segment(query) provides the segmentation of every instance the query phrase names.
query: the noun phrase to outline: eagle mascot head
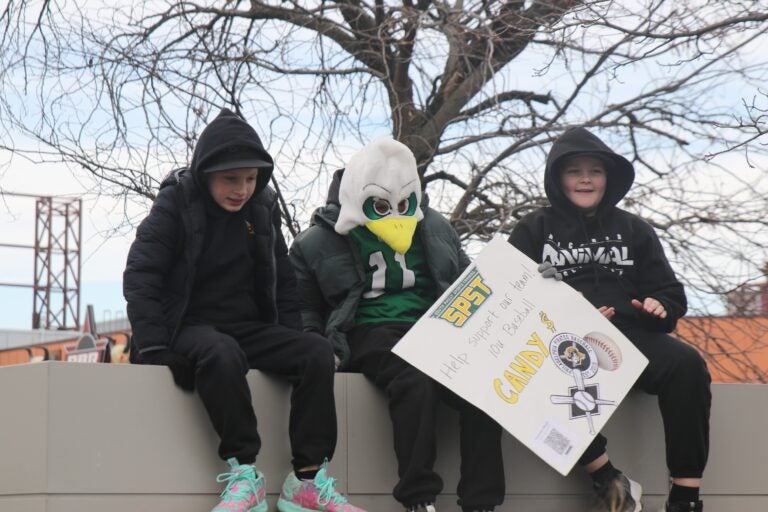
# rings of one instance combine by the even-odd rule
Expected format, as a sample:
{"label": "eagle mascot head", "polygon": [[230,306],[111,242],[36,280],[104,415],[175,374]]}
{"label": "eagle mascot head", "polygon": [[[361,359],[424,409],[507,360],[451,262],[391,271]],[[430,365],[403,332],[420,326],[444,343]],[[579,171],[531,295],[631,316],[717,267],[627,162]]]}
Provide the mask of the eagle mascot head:
{"label": "eagle mascot head", "polygon": [[423,218],[423,213],[420,207],[422,197],[420,180],[414,155],[405,145],[387,137],[379,137],[353,155],[345,168],[339,188],[340,213],[335,228],[338,233],[344,235],[357,226],[364,226],[395,251],[402,254],[410,248],[417,222]]}

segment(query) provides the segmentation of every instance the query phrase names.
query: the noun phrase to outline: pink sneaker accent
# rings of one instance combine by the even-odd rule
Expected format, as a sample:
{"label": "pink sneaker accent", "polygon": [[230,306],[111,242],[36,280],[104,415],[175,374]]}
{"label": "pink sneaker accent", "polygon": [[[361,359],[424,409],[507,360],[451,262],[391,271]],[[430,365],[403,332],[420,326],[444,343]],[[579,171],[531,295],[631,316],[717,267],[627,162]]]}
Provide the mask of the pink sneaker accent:
{"label": "pink sneaker accent", "polygon": [[335,490],[335,479],[327,475],[327,461],[318,472],[314,480],[299,480],[293,472],[289,473],[283,485],[281,494],[276,507],[281,512],[366,512],[365,510],[350,504],[344,496]]}
{"label": "pink sneaker accent", "polygon": [[265,480],[263,475],[250,464],[240,465],[235,458],[231,458],[227,461],[232,471],[223,473],[217,476],[217,482],[229,482],[221,495],[222,500],[211,512],[267,512],[268,507],[265,498]]}

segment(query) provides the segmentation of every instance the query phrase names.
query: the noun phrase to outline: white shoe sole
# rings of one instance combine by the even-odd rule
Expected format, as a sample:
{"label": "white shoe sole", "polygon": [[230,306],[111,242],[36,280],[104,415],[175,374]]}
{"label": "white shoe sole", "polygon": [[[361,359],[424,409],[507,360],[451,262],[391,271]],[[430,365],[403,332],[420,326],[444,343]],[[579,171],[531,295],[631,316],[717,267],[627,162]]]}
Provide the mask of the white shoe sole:
{"label": "white shoe sole", "polygon": [[635,507],[633,512],[640,512],[642,509],[641,499],[642,497],[642,487],[639,483],[632,480],[628,478],[630,485],[630,494],[635,501]]}

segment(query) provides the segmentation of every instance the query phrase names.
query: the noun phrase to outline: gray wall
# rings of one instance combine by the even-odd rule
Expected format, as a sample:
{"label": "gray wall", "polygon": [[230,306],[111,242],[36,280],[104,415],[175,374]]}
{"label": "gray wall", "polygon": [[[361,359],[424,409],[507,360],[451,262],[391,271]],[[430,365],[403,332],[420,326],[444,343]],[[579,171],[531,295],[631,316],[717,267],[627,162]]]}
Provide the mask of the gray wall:
{"label": "gray wall", "polygon": [[[214,506],[221,488],[214,477],[226,468],[216,455],[217,439],[196,396],[174,388],[169,371],[163,367],[49,362],[0,368],[0,512],[79,512],[100,511],[207,511]],[[764,442],[768,415],[768,386],[746,385],[713,385],[712,447],[710,461],[702,489],[708,511],[768,511],[768,444]],[[338,374],[336,384],[339,442],[330,470],[352,502],[373,512],[393,512],[401,510],[390,494],[397,473],[391,446],[391,428],[383,395],[358,374]],[[609,449],[613,462],[645,487],[645,510],[658,510],[668,489],[662,429],[654,397],[631,393],[604,429],[610,440]],[[504,436],[504,448],[508,497],[499,511],[586,511],[590,509],[589,479],[577,468],[564,479],[508,435]],[[284,382],[253,371],[249,376],[264,446],[256,464],[267,478],[271,511],[284,478],[290,469],[287,433],[289,388]],[[442,408],[438,468],[445,480],[445,492],[438,501],[441,511],[457,510],[455,490],[458,479],[457,429],[455,412]]]}

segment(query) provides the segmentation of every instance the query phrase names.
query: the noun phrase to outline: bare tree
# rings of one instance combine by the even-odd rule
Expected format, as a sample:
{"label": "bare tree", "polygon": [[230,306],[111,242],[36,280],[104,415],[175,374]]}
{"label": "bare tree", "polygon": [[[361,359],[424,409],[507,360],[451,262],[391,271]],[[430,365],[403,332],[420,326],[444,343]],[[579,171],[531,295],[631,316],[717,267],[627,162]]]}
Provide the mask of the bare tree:
{"label": "bare tree", "polygon": [[401,1],[197,1],[135,2],[126,7],[87,4],[87,10],[62,0],[10,0],[0,17],[3,29],[0,63],[0,145],[28,158],[62,161],[92,173],[102,194],[153,198],[159,179],[173,166],[185,164],[202,126],[222,105],[234,108],[256,126],[279,163],[274,183],[280,187],[286,219],[294,232],[322,200],[330,171],[375,133],[390,133],[413,149],[434,205],[446,213],[466,240],[485,240],[496,233],[509,231],[521,214],[545,203],[542,184],[543,158],[551,142],[565,129],[577,125],[589,126],[637,165],[637,183],[623,205],[647,219],[658,229],[700,312],[721,309],[724,294],[764,274],[768,183],[761,166],[765,165],[766,58],[768,0],[693,0]]}

